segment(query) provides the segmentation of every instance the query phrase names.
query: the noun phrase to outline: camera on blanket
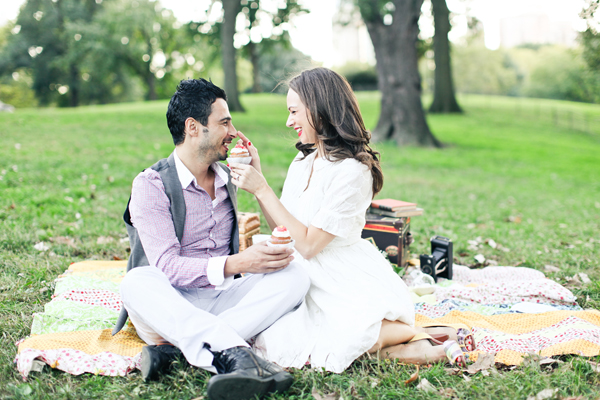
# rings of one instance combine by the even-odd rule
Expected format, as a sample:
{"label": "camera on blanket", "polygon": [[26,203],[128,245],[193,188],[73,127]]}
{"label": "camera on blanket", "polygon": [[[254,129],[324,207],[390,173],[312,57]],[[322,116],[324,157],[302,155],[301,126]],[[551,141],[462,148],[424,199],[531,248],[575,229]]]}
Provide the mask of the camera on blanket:
{"label": "camera on blanket", "polygon": [[453,244],[451,240],[442,236],[437,235],[431,238],[431,255],[424,254],[420,255],[420,263],[421,271],[426,274],[431,275],[437,283],[438,277],[449,279],[452,279],[453,255]]}

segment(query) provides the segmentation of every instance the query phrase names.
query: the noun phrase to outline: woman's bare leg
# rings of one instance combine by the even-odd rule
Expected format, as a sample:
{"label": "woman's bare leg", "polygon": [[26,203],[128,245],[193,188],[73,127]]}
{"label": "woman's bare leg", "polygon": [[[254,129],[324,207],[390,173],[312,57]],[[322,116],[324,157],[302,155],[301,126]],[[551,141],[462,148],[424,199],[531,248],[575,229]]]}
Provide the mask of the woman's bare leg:
{"label": "woman's bare leg", "polygon": [[382,322],[379,338],[373,347],[367,353],[374,353],[384,348],[402,343],[406,343],[412,339],[417,333],[421,332],[420,328],[415,328],[401,322],[384,319]]}
{"label": "woman's bare leg", "polygon": [[421,365],[439,362],[447,359],[443,346],[439,345],[434,346],[427,340],[419,340],[417,341],[405,344],[400,344],[384,348],[379,353],[381,358],[394,359],[404,363]]}

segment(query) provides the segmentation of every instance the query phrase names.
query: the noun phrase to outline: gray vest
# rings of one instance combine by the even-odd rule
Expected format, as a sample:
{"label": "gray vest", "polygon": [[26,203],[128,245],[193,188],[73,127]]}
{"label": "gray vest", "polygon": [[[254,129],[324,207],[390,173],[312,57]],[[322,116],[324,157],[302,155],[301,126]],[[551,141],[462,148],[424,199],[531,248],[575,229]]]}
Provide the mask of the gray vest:
{"label": "gray vest", "polygon": [[[165,189],[166,194],[171,204],[170,209],[177,238],[181,244],[185,224],[186,208],[183,192],[176,168],[173,153],[166,159],[162,159],[149,168],[151,168],[159,173]],[[136,267],[150,265],[140,240],[136,228],[132,226],[129,208],[130,199],[128,203],[123,217],[125,222],[129,238],[131,251],[127,266],[127,271]],[[232,233],[230,240],[230,254],[236,254],[239,250],[239,234],[237,220],[237,195],[235,186],[231,182],[229,178],[226,187],[234,208],[234,217]],[[120,331],[125,324],[128,316],[127,312],[123,306],[112,333],[114,335]],[[229,169],[219,162],[218,164],[227,174],[230,177]]]}

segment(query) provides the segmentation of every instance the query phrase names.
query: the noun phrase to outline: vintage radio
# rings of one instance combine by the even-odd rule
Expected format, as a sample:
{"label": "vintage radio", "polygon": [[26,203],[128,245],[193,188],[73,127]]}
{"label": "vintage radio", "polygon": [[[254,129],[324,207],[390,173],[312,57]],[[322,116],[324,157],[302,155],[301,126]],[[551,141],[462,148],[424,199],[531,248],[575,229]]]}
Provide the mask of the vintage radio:
{"label": "vintage radio", "polygon": [[373,241],[379,249],[386,252],[391,263],[397,264],[398,268],[406,268],[409,257],[409,246],[414,240],[410,232],[410,217],[391,217],[375,214],[367,213],[365,226],[362,232],[362,238]]}

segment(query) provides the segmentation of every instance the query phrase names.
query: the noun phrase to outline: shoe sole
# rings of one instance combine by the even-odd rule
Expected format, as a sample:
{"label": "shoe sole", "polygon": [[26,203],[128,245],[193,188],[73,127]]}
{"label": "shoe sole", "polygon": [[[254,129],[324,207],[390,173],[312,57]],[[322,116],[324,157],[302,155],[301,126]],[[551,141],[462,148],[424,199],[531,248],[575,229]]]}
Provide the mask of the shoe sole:
{"label": "shoe sole", "polygon": [[144,380],[146,382],[159,379],[156,373],[151,372],[157,368],[153,368],[153,364],[154,364],[152,355],[146,347],[142,347],[142,352],[140,364],[141,373]]}
{"label": "shoe sole", "polygon": [[281,372],[266,378],[262,378],[240,375],[236,375],[226,374],[213,376],[209,381],[207,387],[207,395],[210,400],[240,400],[253,399],[257,394],[259,397],[266,394],[276,392],[286,392],[293,383],[293,376],[286,372]]}

